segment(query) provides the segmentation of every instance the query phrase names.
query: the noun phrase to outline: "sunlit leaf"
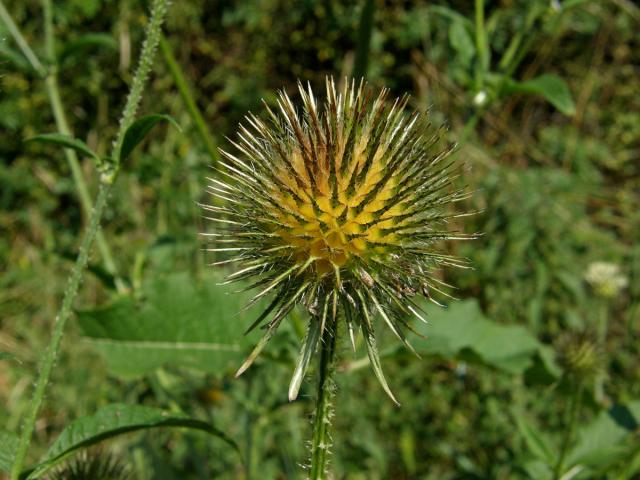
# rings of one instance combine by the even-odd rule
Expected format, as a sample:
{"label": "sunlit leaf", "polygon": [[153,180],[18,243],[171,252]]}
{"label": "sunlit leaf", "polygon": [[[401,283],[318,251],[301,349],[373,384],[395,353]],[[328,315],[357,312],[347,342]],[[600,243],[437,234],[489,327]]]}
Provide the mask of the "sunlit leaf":
{"label": "sunlit leaf", "polygon": [[510,373],[521,373],[531,365],[534,357],[542,346],[535,336],[522,326],[498,324],[485,318],[475,300],[455,301],[446,308],[426,306],[428,324],[421,323],[416,326],[417,330],[427,338],[416,345],[418,352],[424,354],[434,354],[451,357],[463,354],[468,351],[474,354],[470,359],[476,358],[487,364]]}
{"label": "sunlit leaf", "polygon": [[633,411],[623,406],[618,405],[607,411],[602,411],[595,419],[578,430],[576,441],[565,462],[567,466],[580,465],[596,468],[603,468],[622,458],[626,453],[632,437],[631,433],[638,427],[637,419],[633,418]]}
{"label": "sunlit leaf", "polygon": [[242,335],[251,319],[260,312],[261,305],[247,312],[242,311],[248,295],[228,295],[235,287],[217,285],[223,279],[220,274],[209,274],[199,284],[187,271],[165,275],[156,275],[143,285],[143,300],[138,301],[129,295],[122,296],[102,307],[78,312],[80,326],[90,342],[103,353],[108,366],[113,373],[125,376],[140,375],[165,365],[176,366],[188,366],[220,375],[231,369],[237,368],[246,354],[246,349],[255,338]]}
{"label": "sunlit leaf", "polygon": [[451,45],[455,50],[462,64],[468,65],[471,60],[474,56],[476,51],[474,42],[469,31],[467,29],[462,21],[456,19],[451,24],[448,31],[449,41]]}
{"label": "sunlit leaf", "polygon": [[15,433],[4,430],[0,430],[0,471],[8,472],[11,468],[18,444],[18,437]]}
{"label": "sunlit leaf", "polygon": [[575,112],[575,105],[569,88],[565,81],[557,75],[549,74],[545,74],[527,81],[521,82],[513,80],[508,80],[506,84],[506,91],[511,92],[538,95],[543,97],[561,112],[567,115],[573,115]]}

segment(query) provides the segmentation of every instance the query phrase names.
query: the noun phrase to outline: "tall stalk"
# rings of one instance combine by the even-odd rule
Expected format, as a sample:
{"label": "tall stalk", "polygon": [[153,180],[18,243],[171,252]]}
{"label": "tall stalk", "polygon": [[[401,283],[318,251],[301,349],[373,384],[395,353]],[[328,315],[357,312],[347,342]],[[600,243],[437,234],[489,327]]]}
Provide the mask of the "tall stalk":
{"label": "tall stalk", "polygon": [[185,77],[182,69],[176,60],[170,45],[164,36],[161,36],[160,43],[160,49],[166,64],[177,88],[190,116],[196,127],[197,132],[201,139],[209,155],[212,167],[216,165],[219,159],[219,155],[216,148],[216,143],[196,103],[190,87]]}
{"label": "tall stalk", "polygon": [[[117,136],[113,144],[111,169],[101,175],[99,191],[86,228],[77,258],[66,288],[62,305],[55,319],[51,338],[43,357],[32,399],[23,422],[21,434],[11,473],[11,480],[19,479],[30,444],[37,417],[42,404],[53,366],[56,359],[67,321],[81,281],[94,240],[98,231],[104,210],[107,205],[109,194],[119,172],[120,167],[119,158],[125,134],[133,122],[141,99],[143,90],[153,64],[153,59],[159,40],[162,25],[167,9],[168,0],[154,0],[151,9],[151,16],[147,29],[138,67],[135,73],[131,89],[124,108]],[[50,0],[44,0],[45,16],[50,16]]]}
{"label": "tall stalk", "polygon": [[[43,9],[45,40],[45,50],[47,65],[46,67],[33,51],[6,9],[2,1],[0,0],[0,17],[7,27],[14,40],[37,75],[44,80],[46,93],[48,98],[58,132],[63,135],[72,136],[61,99],[57,78],[57,68],[53,28],[52,6],[50,0],[43,0]],[[86,222],[88,222],[93,208],[91,197],[76,152],[71,149],[63,149],[67,160],[79,199],[82,213]],[[118,275],[117,268],[108,244],[101,231],[96,233],[96,242],[106,271],[114,277],[116,286],[119,291],[123,291],[127,288]]]}
{"label": "tall stalk", "polygon": [[581,380],[577,380],[570,401],[568,408],[567,419],[557,462],[554,469],[554,480],[558,480],[561,478],[565,460],[573,438],[584,389],[584,385]]}
{"label": "tall stalk", "polygon": [[331,427],[332,407],[331,403],[335,388],[333,381],[335,351],[337,332],[337,326],[335,323],[330,327],[325,328],[321,340],[321,351],[318,375],[318,381],[315,416],[313,427],[313,435],[311,449],[311,459],[310,480],[321,480],[326,478],[327,461],[331,442]]}

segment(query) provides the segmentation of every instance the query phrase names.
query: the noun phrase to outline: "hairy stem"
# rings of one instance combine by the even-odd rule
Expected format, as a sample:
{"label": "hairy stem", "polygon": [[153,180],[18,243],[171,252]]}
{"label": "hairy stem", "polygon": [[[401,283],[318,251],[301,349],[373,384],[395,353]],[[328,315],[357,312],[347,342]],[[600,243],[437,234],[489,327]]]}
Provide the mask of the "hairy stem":
{"label": "hairy stem", "polygon": [[[58,132],[65,135],[72,136],[71,130],[67,121],[58,86],[53,29],[52,10],[50,0],[43,0],[43,7],[45,30],[45,49],[49,68],[45,67],[35,54],[0,0],[0,17],[7,27],[14,40],[36,73],[45,80],[45,87]],[[81,166],[75,151],[71,149],[63,149],[67,160],[78,195],[84,219],[88,222],[93,206],[88,187],[82,172]],[[96,242],[106,271],[115,278],[115,285],[119,291],[123,291],[127,288],[117,273],[117,268],[110,249],[101,231],[97,231]]]}
{"label": "hairy stem", "polygon": [[562,440],[560,453],[554,471],[554,480],[560,480],[564,466],[564,462],[573,438],[583,393],[583,383],[579,380],[573,391],[568,408],[568,417]]}
{"label": "hairy stem", "polygon": [[89,253],[103,213],[111,186],[102,184],[98,193],[92,217],[83,237],[80,250],[66,288],[62,305],[55,319],[52,336],[45,352],[31,402],[24,420],[19,444],[13,466],[11,478],[15,480],[19,478],[29,446],[32,433],[54,363],[57,356],[65,325],[71,311],[73,301],[77,294],[82,275],[87,263]]}
{"label": "hairy stem", "polygon": [[[70,315],[87,262],[95,238],[105,209],[110,191],[119,171],[119,163],[115,162],[112,172],[108,175],[103,175],[93,209],[81,243],[80,250],[66,288],[62,305],[54,321],[53,332],[42,361],[33,396],[24,419],[20,438],[11,472],[11,480],[18,480],[29,448],[38,413],[42,404],[51,373],[57,356],[66,323]],[[111,158],[116,158],[120,151],[126,130],[131,124],[140,101],[142,91],[152,65],[153,56],[158,44],[161,26],[166,13],[168,0],[154,0],[151,11],[151,18],[147,28],[139,65],[134,78],[132,88],[126,104],[114,148],[114,154]]]}
{"label": "hairy stem", "polygon": [[324,329],[321,341],[321,352],[318,376],[318,384],[311,450],[311,461],[310,480],[321,480],[326,478],[327,461],[331,439],[330,434],[332,410],[331,402],[335,388],[333,384],[334,358],[337,332],[335,324]]}

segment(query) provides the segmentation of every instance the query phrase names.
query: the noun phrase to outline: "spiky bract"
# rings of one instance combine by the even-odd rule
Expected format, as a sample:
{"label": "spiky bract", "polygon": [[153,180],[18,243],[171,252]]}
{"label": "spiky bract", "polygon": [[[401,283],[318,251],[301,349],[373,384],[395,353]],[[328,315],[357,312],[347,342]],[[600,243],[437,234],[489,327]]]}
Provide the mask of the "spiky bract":
{"label": "spiky bract", "polygon": [[130,470],[123,465],[117,458],[107,453],[99,451],[93,451],[89,453],[85,451],[61,467],[47,477],[47,480],[128,480],[133,478]]}
{"label": "spiky bract", "polygon": [[320,108],[310,88],[299,87],[303,109],[298,113],[288,95],[282,91],[275,111],[267,106],[268,122],[251,114],[246,117],[247,126],[241,126],[235,154],[223,152],[222,179],[210,179],[209,191],[217,201],[205,207],[217,229],[207,235],[217,244],[209,250],[232,253],[233,257],[220,263],[236,263],[239,269],[229,276],[229,281],[255,278],[252,287],[262,288],[251,303],[273,293],[272,302],[249,329],[264,323],[265,335],[238,373],[248,368],[290,310],[297,304],[303,304],[311,314],[309,328],[288,396],[295,399],[305,370],[325,328],[343,317],[353,342],[354,329],[362,329],[373,368],[386,391],[392,396],[382,375],[375,343],[373,317],[378,315],[405,344],[406,316],[420,313],[412,298],[418,292],[427,296],[441,284],[432,274],[433,267],[440,265],[460,266],[463,262],[434,250],[434,241],[469,237],[448,232],[442,225],[453,216],[446,206],[467,196],[462,190],[450,191],[453,180],[450,146],[445,146],[439,131],[417,112],[405,114],[408,96],[388,103],[388,90],[382,90],[375,100],[364,83],[348,83],[338,92],[332,79],[327,79],[325,101]]}

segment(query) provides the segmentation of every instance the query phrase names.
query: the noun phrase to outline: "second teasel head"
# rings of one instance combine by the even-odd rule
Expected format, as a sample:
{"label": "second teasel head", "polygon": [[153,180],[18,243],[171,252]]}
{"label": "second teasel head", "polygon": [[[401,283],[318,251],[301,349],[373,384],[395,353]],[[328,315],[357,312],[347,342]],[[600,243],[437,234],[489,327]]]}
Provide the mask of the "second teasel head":
{"label": "second teasel head", "polygon": [[207,189],[216,199],[215,204],[203,206],[213,224],[211,233],[206,234],[213,244],[211,250],[231,256],[221,262],[236,265],[227,281],[252,280],[251,288],[259,289],[251,304],[267,296],[271,303],[248,329],[262,325],[266,333],[237,373],[247,369],[294,306],[302,305],[310,312],[308,333],[289,392],[290,399],[296,398],[305,369],[326,328],[334,328],[343,319],[352,342],[357,331],[362,331],[375,374],[388,394],[393,398],[380,368],[374,331],[374,317],[378,317],[410,348],[405,336],[409,315],[421,316],[414,296],[440,290],[441,283],[432,272],[441,265],[462,266],[466,262],[437,250],[437,241],[472,237],[448,229],[447,221],[458,215],[449,206],[469,196],[464,189],[454,189],[456,173],[450,154],[453,149],[442,139],[442,130],[431,125],[425,115],[415,112],[407,113],[408,96],[390,101],[386,88],[375,97],[364,83],[346,82],[341,90],[328,78],[324,100],[319,104],[310,88],[299,87],[302,108],[297,110],[287,93],[281,92],[275,109],[267,107],[265,120],[249,113],[240,129],[232,152],[223,152],[219,178],[211,178]]}

